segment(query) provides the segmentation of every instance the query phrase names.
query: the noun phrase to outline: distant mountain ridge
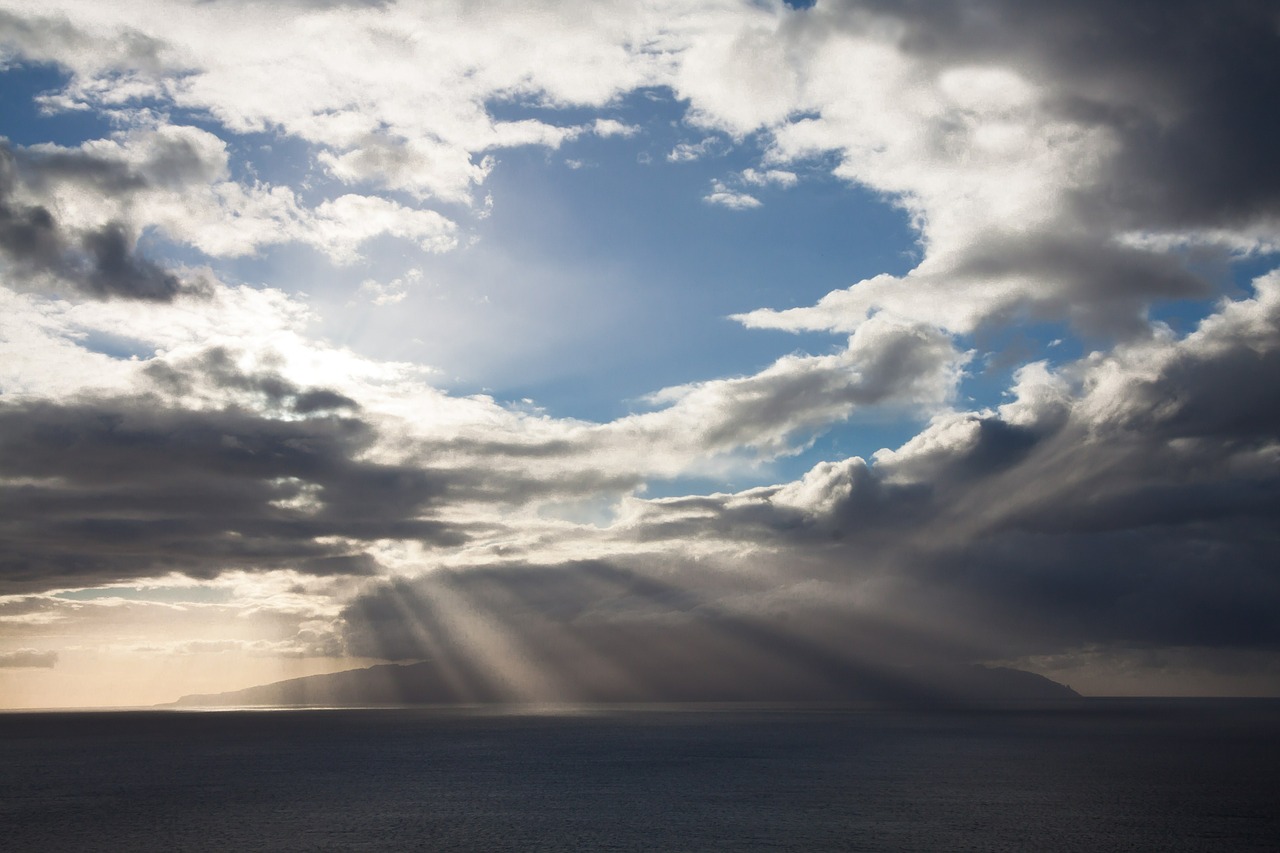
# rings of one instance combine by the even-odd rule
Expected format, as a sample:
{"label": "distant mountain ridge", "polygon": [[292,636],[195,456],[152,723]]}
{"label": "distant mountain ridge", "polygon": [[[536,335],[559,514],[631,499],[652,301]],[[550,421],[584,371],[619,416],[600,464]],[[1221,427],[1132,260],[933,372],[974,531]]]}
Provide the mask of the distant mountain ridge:
{"label": "distant mountain ridge", "polygon": [[950,704],[1068,701],[1081,698],[1077,691],[1043,676],[1011,668],[976,665],[947,665],[879,670],[875,673],[851,672],[848,679],[818,679],[799,677],[790,682],[717,678],[714,672],[701,679],[675,678],[666,684],[614,684],[580,687],[570,695],[534,695],[494,680],[461,682],[444,676],[432,662],[386,664],[329,674],[295,678],[223,693],[186,695],[167,707],[364,707],[422,705],[555,703],[736,702],[860,702],[894,704]]}

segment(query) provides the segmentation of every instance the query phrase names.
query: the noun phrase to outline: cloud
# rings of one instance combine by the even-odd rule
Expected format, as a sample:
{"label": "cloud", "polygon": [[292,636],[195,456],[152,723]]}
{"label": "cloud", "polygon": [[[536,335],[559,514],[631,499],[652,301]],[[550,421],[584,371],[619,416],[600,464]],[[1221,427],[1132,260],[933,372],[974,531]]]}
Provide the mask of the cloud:
{"label": "cloud", "polygon": [[793,172],[778,169],[758,170],[750,167],[741,172],[740,177],[744,183],[755,186],[767,186],[773,184],[785,187],[795,186],[798,182],[798,176]]}
{"label": "cloud", "polygon": [[[706,10],[706,20],[672,20],[668,8],[612,4],[563,3],[550,10],[523,9],[507,4],[480,4],[461,10],[449,4],[297,7],[284,17],[244,5],[231,20],[219,10],[175,2],[159,15],[123,6],[106,11],[67,1],[28,15],[10,14],[1,36],[14,56],[61,64],[75,76],[56,101],[64,107],[120,108],[145,98],[161,98],[181,109],[206,112],[235,134],[273,129],[321,147],[320,160],[341,180],[406,191],[419,198],[465,203],[488,170],[482,151],[529,144],[554,146],[588,129],[533,120],[497,121],[486,110],[492,101],[532,101],[557,106],[604,106],[625,91],[659,82],[671,54],[685,48],[690,34],[729,20],[736,3]],[[622,123],[605,119],[588,127],[603,136],[625,133]],[[211,49],[206,34],[219,31],[219,48]]]}
{"label": "cloud", "polygon": [[0,652],[0,668],[53,668],[58,660],[58,653],[54,651],[40,651],[35,649],[25,648],[9,652]]}
{"label": "cloud", "polygon": [[707,137],[696,143],[680,142],[668,154],[666,159],[670,162],[690,162],[702,158],[716,149],[721,142],[717,137]]}
{"label": "cloud", "polygon": [[[459,645],[468,635],[535,693],[554,654],[577,656],[598,682],[659,667],[639,659],[647,642],[714,648],[730,672],[755,654],[772,676],[827,668],[833,648],[978,659],[1137,660],[1152,648],[1184,649],[1186,661],[1275,652],[1277,480],[1280,284],[1265,275],[1182,338],[1151,318],[1226,293],[1226,262],[1280,246],[1280,182],[1272,153],[1280,79],[1275,8],[1266,2],[832,2],[797,11],[778,4],[564,3],[537,10],[517,4],[295,4],[284,15],[254,4],[100,4],[53,0],[34,13],[0,12],[0,42],[13,62],[54,63],[70,77],[39,104],[111,117],[119,131],[74,145],[5,145],[0,154],[0,257],[4,265],[0,474],[5,484],[0,582],[7,593],[87,586],[165,574],[341,579],[318,595],[342,601],[346,649],[391,658],[441,653],[468,680]],[[919,236],[914,268],[865,278],[800,307],[745,305],[735,318],[750,328],[845,335],[836,347],[656,391],[629,414],[601,424],[433,389],[428,368],[367,358],[309,336],[305,299],[225,284],[159,258],[166,245],[224,260],[291,243],[311,247],[331,264],[354,265],[383,236],[441,255],[468,245],[467,222],[505,149],[639,134],[627,97],[657,90],[684,110],[669,162],[734,155],[703,200],[742,211],[824,169],[904,210]],[[929,420],[916,436],[870,457],[821,460],[795,481],[716,494],[637,498],[651,479],[759,472],[867,408]],[[1097,351],[1073,361],[1022,364],[1005,405],[957,411],[973,335],[1039,322],[1067,323]],[[298,146],[296,186],[255,180],[247,133]],[[360,292],[379,305],[397,304],[416,277],[371,263]],[[232,651],[336,648],[332,632],[306,639],[237,642]],[[554,508],[569,503],[598,524],[573,524]]]}
{"label": "cloud", "polygon": [[[804,46],[805,83],[797,101],[798,117],[766,125],[774,136],[769,162],[780,165],[823,154],[837,158],[836,174],[879,191],[906,208],[921,229],[924,260],[906,276],[879,276],[830,294],[812,308],[748,311],[739,317],[752,328],[851,330],[878,309],[964,333],[1012,317],[1070,321],[1085,334],[1124,337],[1146,334],[1146,308],[1156,301],[1208,295],[1215,286],[1151,235],[1171,233],[1231,252],[1274,245],[1278,211],[1265,157],[1256,141],[1266,137],[1280,77],[1274,57],[1274,12],[1264,3],[1235,3],[1209,11],[1198,4],[1117,10],[1103,4],[1048,3],[1032,9],[993,0],[974,4],[835,3],[811,9],[781,33],[793,46]],[[743,121],[725,116],[726,127]]]}
{"label": "cloud", "polygon": [[895,404],[903,406],[939,404],[951,395],[964,357],[944,334],[926,326],[900,324],[887,319],[879,319],[860,328],[843,351],[831,356],[786,356],[759,373],[741,378],[714,380],[666,389],[649,397],[652,402],[671,404],[667,409],[622,419],[610,428],[628,433],[660,431],[667,441],[694,440],[697,452],[704,454],[745,446],[778,453],[799,433],[818,430],[846,418],[856,407]]}
{"label": "cloud", "polygon": [[819,464],[798,482],[729,495],[661,500],[633,507],[630,523],[634,536],[666,540],[713,535],[778,551],[778,560],[807,551],[806,570],[828,580],[841,575],[870,581],[885,613],[904,612],[952,631],[977,646],[1062,654],[1073,648],[1164,646],[1276,649],[1280,641],[1271,613],[1280,603],[1280,587],[1271,570],[1280,486],[1276,465],[1280,436],[1274,390],[1280,387],[1280,280],[1273,274],[1256,280],[1254,297],[1226,303],[1183,340],[1166,336],[1050,371],[1042,363],[1022,369],[1013,400],[996,410],[944,413],[901,448],[876,454],[873,466],[859,459]]}
{"label": "cloud", "polygon": [[185,396],[191,393],[197,381],[221,391],[248,392],[251,405],[257,410],[282,411],[298,415],[309,415],[321,412],[356,411],[360,406],[349,397],[327,388],[301,388],[275,371],[243,372],[235,362],[231,353],[223,347],[213,347],[191,361],[178,362],[154,360],[143,368],[149,378],[171,395]]}
{"label": "cloud", "polygon": [[[184,292],[199,292],[206,288],[202,282],[184,282],[176,275],[136,252],[136,237],[125,223],[113,220],[88,227],[67,227],[47,205],[26,202],[20,197],[17,158],[8,143],[0,143],[0,252],[13,278],[33,286],[49,278],[91,297],[167,301]],[[100,160],[69,161],[59,157],[50,164],[49,172],[64,174],[79,172],[93,183],[121,186],[128,184],[131,176]]]}
{"label": "cloud", "polygon": [[762,170],[747,168],[729,181],[713,180],[711,190],[703,199],[708,203],[719,205],[735,210],[747,210],[761,207],[762,203],[757,197],[734,187],[741,186],[762,188],[770,186],[791,187],[798,183],[798,178],[794,172],[774,169]]}
{"label": "cloud", "polygon": [[935,324],[956,333],[971,333],[985,324],[1025,318],[1046,321],[1065,319],[1089,335],[1125,338],[1148,333],[1147,308],[1158,299],[1205,297],[1212,292],[1210,283],[1184,267],[1181,259],[1111,242],[1072,239],[1055,235],[1011,237],[992,233],[977,239],[946,264],[927,262],[903,276],[880,275],[823,297],[816,305],[783,310],[759,309],[733,317],[749,328],[851,332],[878,310]]}
{"label": "cloud", "polygon": [[[186,345],[134,364],[135,376],[115,395],[74,392],[57,401],[29,395],[1,405],[0,475],[9,483],[5,499],[10,533],[2,564],[6,590],[19,591],[105,583],[174,570],[205,579],[232,570],[358,575],[380,572],[378,541],[417,541],[428,549],[461,544],[494,527],[492,506],[533,507],[552,500],[621,497],[653,474],[672,476],[750,450],[762,459],[790,452],[861,405],[932,405],[951,394],[963,356],[937,331],[885,322],[866,324],[840,355],[789,356],[757,375],[668,389],[652,399],[664,408],[607,423],[557,422],[543,416],[505,412],[490,401],[437,399],[454,410],[436,425],[365,379],[344,378],[338,387],[311,386],[294,378],[301,365],[268,350]],[[497,526],[523,538],[520,514]]]}
{"label": "cloud", "polygon": [[455,224],[435,211],[411,209],[382,198],[347,194],[333,200],[322,202],[315,210],[306,226],[306,238],[337,262],[351,262],[358,258],[358,247],[371,238],[384,234],[411,240],[428,252],[444,252],[458,246]]}
{"label": "cloud", "polygon": [[510,696],[543,701],[640,701],[656,697],[698,697],[723,700],[915,696],[932,686],[914,682],[895,667],[954,659],[954,650],[877,619],[874,614],[835,613],[817,602],[791,601],[790,612],[757,612],[709,596],[718,576],[713,572],[674,576],[631,561],[595,561],[548,564],[516,563],[464,572],[441,571],[413,580],[397,580],[369,587],[343,611],[344,639],[350,654],[392,660],[427,659],[450,696],[468,702]]}
{"label": "cloud", "polygon": [[845,348],[829,356],[788,355],[754,374],[670,387],[651,394],[643,402],[655,408],[602,423],[507,412],[500,417],[492,408],[474,408],[444,431],[419,433],[424,454],[442,450],[463,464],[479,465],[491,473],[489,499],[522,503],[538,495],[585,496],[592,488],[618,495],[638,487],[648,476],[672,477],[695,472],[714,472],[794,453],[859,409],[877,407],[913,413],[945,404],[952,396],[969,355],[957,351],[946,334],[926,326],[900,324],[883,317],[860,328]]}
{"label": "cloud", "polygon": [[380,283],[373,279],[368,279],[361,283],[359,292],[369,295],[370,302],[378,306],[393,305],[402,301],[408,296],[410,287],[416,287],[421,284],[422,274],[421,269],[413,268],[403,276],[386,283]]}
{"label": "cloud", "polygon": [[[175,571],[206,579],[235,568],[262,570],[288,568],[315,574],[368,574],[378,567],[366,549],[374,539],[409,539],[437,545],[456,545],[467,538],[463,530],[431,518],[432,510],[451,488],[452,475],[418,466],[384,464],[361,459],[373,441],[372,428],[355,417],[333,414],[352,406],[345,397],[320,389],[295,389],[273,377],[237,376],[215,355],[204,364],[215,382],[234,384],[275,401],[295,416],[283,420],[234,409],[194,412],[168,406],[158,397],[84,399],[58,404],[41,401],[0,405],[0,476],[8,481],[2,499],[7,533],[0,555],[0,582],[6,592],[93,585]],[[161,380],[171,386],[182,380],[168,372]]]}
{"label": "cloud", "polygon": [[321,152],[319,159],[334,176],[347,183],[366,182],[382,187],[407,191],[419,198],[436,198],[442,201],[471,204],[473,187],[483,182],[493,166],[493,160],[483,160],[477,164],[465,150],[430,139],[391,140],[385,137],[371,136],[362,139],[360,144],[340,154]]}
{"label": "cloud", "polygon": [[[292,189],[259,183],[243,184],[229,179],[228,145],[210,132],[193,127],[162,124],[121,133],[109,139],[90,140],[75,148],[45,145],[8,150],[7,195],[19,195],[38,211],[57,209],[69,229],[88,233],[86,249],[101,257],[107,282],[118,290],[131,286],[145,291],[161,273],[153,265],[119,260],[118,238],[113,243],[97,234],[138,233],[151,228],[214,257],[247,256],[266,246],[292,242],[309,244],[339,263],[354,262],[364,242],[384,234],[416,242],[426,252],[446,252],[457,246],[456,224],[436,211],[410,208],[390,199],[352,194],[325,200],[310,209],[301,204]],[[14,236],[38,249],[43,245],[24,232]],[[168,291],[178,290],[175,278]]]}
{"label": "cloud", "polygon": [[[1269,108],[1277,82],[1270,41],[1274,15],[1264,3],[1234,2],[1209,14],[1190,2],[1180,14],[1114,10],[1102,4],[1041,4],[1033,11],[1005,2],[888,5],[867,0],[796,10],[718,4],[703,10],[563,7],[541,17],[489,6],[453,16],[432,8],[308,9],[286,23],[307,37],[270,39],[251,9],[236,23],[218,19],[228,55],[209,53],[194,37],[211,10],[142,19],[126,8],[109,14],[69,5],[62,25],[13,18],[8,38],[17,54],[61,61],[76,72],[66,97],[87,104],[126,102],[182,72],[169,98],[179,107],[209,111],[234,133],[273,127],[319,146],[318,159],[340,180],[466,205],[492,165],[484,152],[516,145],[556,146],[587,129],[614,134],[622,124],[557,126],[541,120],[496,121],[488,104],[505,101],[599,107],[640,86],[668,86],[689,104],[689,121],[737,140],[756,132],[767,145],[766,162],[739,174],[743,186],[790,185],[788,163],[834,153],[835,175],[865,185],[907,208],[921,229],[925,260],[907,277],[873,279],[832,295],[817,308],[743,313],[752,327],[854,329],[871,311],[885,310],[961,333],[1011,315],[1070,320],[1086,333],[1125,337],[1145,333],[1145,311],[1153,300],[1208,295],[1215,285],[1157,248],[1163,240],[1199,240],[1234,248],[1274,243],[1275,194],[1265,175]],[[405,222],[399,234],[437,252],[457,244],[449,224],[416,211],[371,206],[396,203],[349,196],[305,217],[290,197],[261,188],[222,203],[255,212],[233,238],[214,227],[190,227],[186,238],[210,252],[250,251],[271,233],[312,242],[342,262],[354,258],[363,222]],[[148,34],[151,60],[133,62],[84,35],[101,29]],[[706,201],[739,210],[758,206],[757,196],[723,181],[707,193]],[[698,156],[721,135],[676,147],[674,160]],[[326,49],[341,34],[342,50]]]}
{"label": "cloud", "polygon": [[617,137],[629,138],[641,132],[641,128],[635,125],[630,125],[615,119],[608,119],[602,118],[596,120],[592,126],[594,134],[604,138]]}
{"label": "cloud", "polygon": [[0,43],[19,50],[23,55],[39,62],[63,62],[77,67],[112,66],[153,71],[164,67],[164,43],[135,28],[116,27],[110,32],[93,33],[76,26],[66,16],[25,16],[8,10],[0,10]]}
{"label": "cloud", "polygon": [[713,181],[711,191],[703,198],[706,202],[736,210],[746,210],[761,207],[762,203],[755,197],[745,193],[732,190],[721,181]]}
{"label": "cloud", "polygon": [[[1274,217],[1280,198],[1280,185],[1267,168],[1268,154],[1263,140],[1277,131],[1273,110],[1259,109],[1280,90],[1280,66],[1274,60],[1276,12],[1270,3],[1244,0],[1210,8],[1189,0],[1172,4],[1141,3],[1118,10],[1102,2],[1040,4],[1033,10],[1005,0],[989,0],[980,4],[912,4],[895,8],[885,3],[845,4],[844,15],[858,6],[897,21],[901,27],[898,43],[908,53],[936,66],[1017,66],[1044,88],[1043,110],[1085,128],[1104,129],[1114,155],[1101,161],[1102,172],[1081,201],[1092,215],[1104,214],[1140,227],[1193,228],[1225,222],[1240,224],[1258,216]],[[1095,194],[1107,191],[1105,209]]]}

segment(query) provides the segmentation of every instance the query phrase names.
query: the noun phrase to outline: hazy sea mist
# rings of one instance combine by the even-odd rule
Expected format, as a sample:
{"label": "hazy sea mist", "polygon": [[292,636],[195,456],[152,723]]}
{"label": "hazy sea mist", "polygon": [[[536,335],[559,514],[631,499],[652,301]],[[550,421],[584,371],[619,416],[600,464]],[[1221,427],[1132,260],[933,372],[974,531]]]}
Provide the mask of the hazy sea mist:
{"label": "hazy sea mist", "polygon": [[663,851],[1268,851],[1280,848],[1280,703],[1266,700],[1091,700],[1074,706],[979,710],[894,710],[695,708],[605,708],[524,713],[477,709],[62,713],[0,714],[0,848],[18,851],[326,850]]}

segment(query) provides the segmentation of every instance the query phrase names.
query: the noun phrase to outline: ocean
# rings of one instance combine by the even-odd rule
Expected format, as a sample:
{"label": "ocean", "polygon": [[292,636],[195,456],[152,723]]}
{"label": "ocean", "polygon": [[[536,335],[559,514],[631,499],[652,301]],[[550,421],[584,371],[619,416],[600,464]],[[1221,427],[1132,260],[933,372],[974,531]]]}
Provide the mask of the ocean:
{"label": "ocean", "polygon": [[1063,707],[910,710],[814,708],[401,709],[185,712],[9,713],[0,715],[0,849],[7,851],[300,851],[343,850],[504,851],[1077,851],[1280,851],[1280,703],[1268,700],[1090,700]]}

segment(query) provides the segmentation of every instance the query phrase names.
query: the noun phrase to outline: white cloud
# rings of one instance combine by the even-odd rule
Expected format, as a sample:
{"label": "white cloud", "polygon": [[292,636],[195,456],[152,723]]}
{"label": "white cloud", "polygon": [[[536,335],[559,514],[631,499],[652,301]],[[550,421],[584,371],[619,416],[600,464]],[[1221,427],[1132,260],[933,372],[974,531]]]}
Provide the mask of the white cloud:
{"label": "white cloud", "polygon": [[[284,14],[249,4],[234,14],[180,2],[110,7],[67,0],[51,4],[17,5],[21,17],[11,22],[7,39],[19,54],[63,63],[77,72],[66,99],[99,105],[120,104],[140,95],[163,96],[182,108],[208,111],[235,133],[277,128],[323,147],[327,163],[342,179],[367,181],[455,200],[483,175],[472,158],[479,151],[511,145],[556,145],[582,131],[529,120],[497,123],[483,105],[493,98],[529,98],[552,103],[603,106],[623,91],[663,82],[673,55],[688,48],[692,36],[731,22],[737,4],[719,2],[692,18],[676,14],[672,3],[620,4],[566,3],[544,10],[488,3],[459,5],[446,0],[410,6],[299,8]],[[629,133],[622,124],[603,119],[591,128],[604,136]],[[129,63],[133,75],[119,76],[119,66]],[[220,34],[214,45],[206,37],[214,29]],[[90,37],[87,33],[111,33],[115,38]]]}
{"label": "white cloud", "polygon": [[412,240],[427,252],[445,252],[457,246],[456,225],[435,211],[411,209],[380,197],[348,194],[319,205],[308,223],[304,239],[339,262],[349,262],[357,259],[359,246],[370,238],[384,234]]}
{"label": "white cloud", "polygon": [[151,228],[214,257],[236,257],[254,253],[266,246],[294,241],[309,244],[339,263],[356,260],[361,243],[384,234],[412,240],[429,252],[445,252],[457,246],[456,225],[436,211],[409,208],[382,197],[349,194],[322,202],[311,210],[300,204],[292,188],[259,183],[246,185],[229,179],[229,158],[226,143],[210,132],[190,126],[159,125],[126,131],[108,139],[91,140],[75,148],[43,144],[19,151],[21,177],[15,198],[22,203],[48,205],[57,210],[61,225],[76,232],[100,228],[116,222],[129,223],[135,233]]}
{"label": "white cloud", "polygon": [[704,197],[704,201],[734,210],[746,210],[761,207],[762,203],[756,198],[749,194],[733,190],[719,180],[712,181],[712,187],[709,193]]}
{"label": "white cloud", "polygon": [[629,138],[638,134],[641,130],[639,126],[627,124],[614,119],[606,119],[602,118],[596,120],[592,126],[595,134],[604,138],[615,137]]}
{"label": "white cloud", "polygon": [[715,150],[720,143],[717,137],[707,137],[696,143],[680,142],[668,154],[666,159],[670,162],[690,162],[702,158]]}
{"label": "white cloud", "polygon": [[420,269],[415,268],[410,270],[403,276],[386,283],[381,283],[373,279],[368,279],[361,283],[358,291],[369,295],[370,301],[377,306],[393,305],[402,301],[408,296],[410,288],[418,286],[422,279],[422,273]]}
{"label": "white cloud", "polygon": [[465,150],[430,139],[395,140],[371,135],[361,140],[359,144],[340,154],[322,150],[318,159],[337,178],[348,183],[368,182],[385,188],[410,192],[419,198],[433,197],[448,202],[471,204],[473,188],[482,183],[493,165],[491,160],[481,158],[479,162]]}
{"label": "white cloud", "polygon": [[733,184],[762,188],[772,186],[790,188],[798,183],[798,176],[793,172],[775,169],[761,170],[747,168],[733,178],[731,182],[713,179],[711,191],[704,197],[704,201],[736,210],[743,210],[761,207],[762,203],[758,198],[747,192],[734,188]]}
{"label": "white cloud", "polygon": [[945,404],[953,394],[968,355],[956,351],[947,336],[933,328],[898,323],[885,318],[877,318],[858,329],[845,350],[831,356],[785,356],[763,371],[749,376],[708,381],[664,389],[648,399],[667,408],[627,417],[600,428],[598,439],[607,437],[613,448],[606,456],[644,446],[650,469],[672,476],[700,459],[748,448],[765,458],[792,452],[815,434],[847,418],[855,409],[867,406],[891,406],[925,410]]}
{"label": "white cloud", "polygon": [[759,186],[777,185],[786,188],[792,187],[798,183],[798,177],[794,172],[776,169],[759,170],[752,168],[747,168],[740,173],[740,179],[748,185]]}

